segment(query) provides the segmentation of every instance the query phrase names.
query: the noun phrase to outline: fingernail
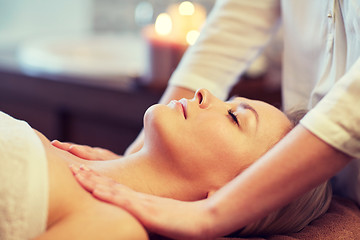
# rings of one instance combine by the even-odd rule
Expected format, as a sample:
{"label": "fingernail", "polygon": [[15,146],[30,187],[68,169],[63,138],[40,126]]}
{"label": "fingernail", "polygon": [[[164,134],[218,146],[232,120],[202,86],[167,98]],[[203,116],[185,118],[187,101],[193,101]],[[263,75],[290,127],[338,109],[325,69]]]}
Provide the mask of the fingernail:
{"label": "fingernail", "polygon": [[82,164],[81,163],[80,168],[81,170],[86,171],[90,171],[90,170],[86,165]]}
{"label": "fingernail", "polygon": [[69,167],[74,173],[78,173],[80,169],[79,168],[79,167],[73,164],[70,164]]}
{"label": "fingernail", "polygon": [[75,176],[77,179],[81,181],[85,179],[85,178],[82,174],[81,172],[77,173],[76,172]]}

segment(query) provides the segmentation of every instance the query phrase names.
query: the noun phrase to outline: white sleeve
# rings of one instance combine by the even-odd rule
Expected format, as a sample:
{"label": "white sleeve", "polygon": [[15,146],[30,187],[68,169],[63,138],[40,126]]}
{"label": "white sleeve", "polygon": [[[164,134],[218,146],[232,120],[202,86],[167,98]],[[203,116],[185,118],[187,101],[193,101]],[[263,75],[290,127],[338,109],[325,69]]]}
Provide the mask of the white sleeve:
{"label": "white sleeve", "polygon": [[329,92],[300,122],[304,126],[317,136],[335,148],[353,157],[360,159],[360,57],[358,59],[347,73],[333,86]]}
{"label": "white sleeve", "polygon": [[199,88],[206,88],[221,99],[225,99],[238,78],[250,64],[269,41],[276,31],[280,17],[280,4],[278,0],[217,0],[211,12],[196,44],[188,49],[178,67],[170,79],[170,85],[177,85],[195,90]]}

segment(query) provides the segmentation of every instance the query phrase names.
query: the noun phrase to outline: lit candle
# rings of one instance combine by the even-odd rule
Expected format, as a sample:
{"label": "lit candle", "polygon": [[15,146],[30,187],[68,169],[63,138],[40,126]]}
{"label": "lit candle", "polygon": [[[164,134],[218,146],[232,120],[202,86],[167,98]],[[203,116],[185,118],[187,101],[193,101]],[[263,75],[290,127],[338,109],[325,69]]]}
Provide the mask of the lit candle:
{"label": "lit candle", "polygon": [[[202,26],[206,18],[206,10],[201,5],[193,3],[189,1],[184,1],[182,3],[170,6],[167,11],[171,17],[173,24],[172,34],[173,34],[175,38],[179,41],[184,42],[191,45],[195,42],[193,38],[195,36],[195,32],[199,33],[200,29]],[[188,41],[187,38],[191,38],[192,36],[191,42]],[[190,37],[188,36],[190,33]]]}
{"label": "lit candle", "polygon": [[170,15],[166,13],[161,13],[157,18],[155,24],[155,31],[160,35],[165,36],[170,34],[172,30],[172,21]]}
{"label": "lit candle", "polygon": [[183,54],[188,46],[194,44],[199,34],[200,29],[205,21],[206,17],[206,10],[200,5],[186,1],[179,4],[171,5],[168,9],[166,13],[161,13],[157,18],[154,25],[146,26],[143,30],[143,35],[148,45],[147,64],[145,71],[145,74],[141,80],[145,84],[155,88],[165,88],[172,73],[177,66]]}

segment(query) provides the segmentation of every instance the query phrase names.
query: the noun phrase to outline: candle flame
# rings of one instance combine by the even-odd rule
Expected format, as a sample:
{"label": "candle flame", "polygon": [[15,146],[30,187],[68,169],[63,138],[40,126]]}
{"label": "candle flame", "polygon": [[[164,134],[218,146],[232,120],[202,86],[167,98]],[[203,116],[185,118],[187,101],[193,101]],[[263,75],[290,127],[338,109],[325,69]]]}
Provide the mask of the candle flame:
{"label": "candle flame", "polygon": [[179,11],[180,15],[190,16],[194,14],[195,10],[195,8],[194,4],[188,1],[186,1],[182,2],[179,6]]}
{"label": "candle flame", "polygon": [[189,45],[193,45],[195,43],[199,36],[200,35],[199,31],[196,30],[192,30],[188,32],[186,36],[186,40]]}
{"label": "candle flame", "polygon": [[172,29],[172,21],[170,15],[166,13],[163,13],[159,14],[155,22],[155,31],[160,35],[166,35],[170,34],[170,33]]}

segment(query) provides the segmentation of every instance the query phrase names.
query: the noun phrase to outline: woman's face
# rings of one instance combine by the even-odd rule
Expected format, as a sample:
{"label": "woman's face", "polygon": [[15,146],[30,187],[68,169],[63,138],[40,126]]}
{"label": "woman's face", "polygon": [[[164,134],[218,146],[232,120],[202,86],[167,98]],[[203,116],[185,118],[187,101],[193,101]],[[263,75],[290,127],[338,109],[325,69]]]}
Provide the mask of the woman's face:
{"label": "woman's face", "polygon": [[155,105],[149,108],[144,117],[144,125],[146,140],[152,148],[178,163],[190,174],[200,175],[206,172],[216,171],[216,175],[221,177],[225,182],[230,180],[256,160],[289,131],[291,124],[285,115],[278,109],[264,102],[237,97],[225,102],[220,100],[204,89],[199,89],[192,100],[182,99],[178,101],[172,101],[167,105]]}

